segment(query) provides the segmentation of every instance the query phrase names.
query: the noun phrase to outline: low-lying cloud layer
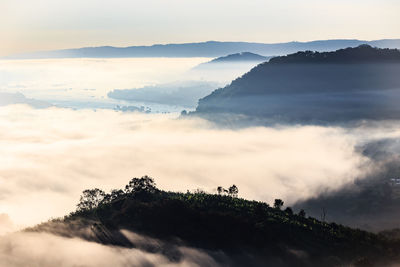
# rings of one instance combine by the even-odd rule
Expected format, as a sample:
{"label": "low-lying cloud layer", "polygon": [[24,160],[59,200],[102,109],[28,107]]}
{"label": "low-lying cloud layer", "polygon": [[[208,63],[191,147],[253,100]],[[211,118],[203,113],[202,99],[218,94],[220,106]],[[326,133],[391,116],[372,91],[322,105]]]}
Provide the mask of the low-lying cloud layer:
{"label": "low-lying cloud layer", "polygon": [[82,190],[97,187],[107,190],[121,188],[134,176],[151,175],[161,189],[182,191],[199,188],[212,192],[218,185],[229,186],[235,183],[239,188],[239,196],[271,202],[275,198],[282,198],[287,204],[316,195],[322,191],[336,189],[351,181],[365,170],[360,168],[368,163],[368,159],[355,151],[356,138],[345,129],[313,126],[299,126],[270,128],[260,127],[237,130],[219,129],[203,120],[195,119],[178,120],[175,115],[125,114],[119,112],[103,110],[74,110],[54,108],[37,110],[24,106],[10,106],[0,108],[0,144],[2,148],[0,158],[0,212],[7,213],[16,224],[34,224],[52,217],[62,216],[73,210]]}
{"label": "low-lying cloud layer", "polygon": [[[16,233],[5,236],[0,239],[0,267],[21,267],[25,266],[38,267],[50,267],[57,266],[62,267],[66,266],[107,267],[111,266],[118,267],[122,267],[135,266],[139,267],[162,266],[178,267],[193,266],[219,266],[209,255],[201,251],[184,247],[178,247],[177,249],[181,255],[180,259],[175,261],[171,260],[159,252],[151,253],[139,249],[131,248],[123,248],[108,246],[75,238],[68,238],[42,233]],[[155,240],[150,240],[135,234],[129,233],[147,243]]]}

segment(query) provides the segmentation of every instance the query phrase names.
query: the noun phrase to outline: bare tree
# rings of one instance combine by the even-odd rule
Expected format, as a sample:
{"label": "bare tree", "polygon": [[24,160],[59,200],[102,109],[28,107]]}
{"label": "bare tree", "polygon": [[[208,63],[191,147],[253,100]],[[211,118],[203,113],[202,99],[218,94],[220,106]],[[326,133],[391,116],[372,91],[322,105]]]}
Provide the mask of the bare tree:
{"label": "bare tree", "polygon": [[323,222],[325,222],[326,215],[326,211],[324,207],[322,207],[321,220]]}

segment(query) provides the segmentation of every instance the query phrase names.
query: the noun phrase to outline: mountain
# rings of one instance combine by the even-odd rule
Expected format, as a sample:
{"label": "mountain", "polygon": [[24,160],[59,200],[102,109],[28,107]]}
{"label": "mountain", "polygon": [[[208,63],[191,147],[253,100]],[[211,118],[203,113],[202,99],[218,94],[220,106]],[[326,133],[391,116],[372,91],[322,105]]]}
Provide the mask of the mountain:
{"label": "mountain", "polygon": [[371,119],[375,120],[400,118],[400,108],[398,104],[400,100],[400,51],[395,49],[379,49],[364,44],[355,48],[342,49],[332,52],[315,52],[307,51],[274,58],[257,66],[250,71],[227,86],[216,90],[209,95],[199,100],[199,104],[194,114],[210,117],[220,114],[239,114],[252,117],[262,118],[270,122],[331,123],[345,122],[363,119]]}
{"label": "mountain", "polygon": [[226,63],[245,62],[249,62],[247,61],[254,62],[262,62],[267,61],[268,57],[263,56],[249,52],[242,52],[240,53],[232,54],[214,59],[207,63],[215,64],[216,63]]}
{"label": "mountain", "polygon": [[[198,249],[206,253],[222,266],[351,266],[386,266],[399,260],[400,244],[398,240],[333,223],[329,223],[306,216],[302,209],[297,215],[288,207],[283,210],[283,200],[276,199],[273,208],[266,203],[238,198],[238,188],[233,185],[228,190],[218,187],[218,194],[208,194],[202,191],[189,192],[185,193],[167,192],[157,189],[152,178],[145,176],[141,178],[133,178],[123,190],[114,190],[108,194],[99,189],[84,190],[76,211],[62,219],[56,219],[26,230],[30,232],[47,232],[68,237],[77,237],[115,247],[138,248],[154,253],[161,253],[171,260],[179,263],[180,257],[179,251],[174,249],[178,246]],[[148,236],[147,241],[137,236]]]}
{"label": "mountain", "polygon": [[354,40],[339,39],[337,40],[326,40],[306,42],[293,42],[269,44],[261,43],[239,42],[222,42],[212,41],[196,43],[170,44],[159,44],[148,46],[112,47],[113,46],[92,47],[47,51],[43,51],[7,56],[2,59],[26,59],[49,58],[110,58],[133,57],[217,57],[246,51],[266,56],[279,55],[283,55],[303,50],[324,51],[330,51],[347,47],[355,47],[361,44],[367,44],[377,47],[400,48],[400,39],[390,39],[370,41]]}
{"label": "mountain", "polygon": [[[242,53],[237,53],[215,58],[210,61],[200,64],[190,70],[207,77],[211,77],[220,75],[224,71],[232,71],[241,69],[246,70],[242,72],[243,74],[258,64],[266,61],[270,59],[271,57],[262,56],[254,53],[248,52],[240,52]],[[214,76],[213,72],[216,72]]]}

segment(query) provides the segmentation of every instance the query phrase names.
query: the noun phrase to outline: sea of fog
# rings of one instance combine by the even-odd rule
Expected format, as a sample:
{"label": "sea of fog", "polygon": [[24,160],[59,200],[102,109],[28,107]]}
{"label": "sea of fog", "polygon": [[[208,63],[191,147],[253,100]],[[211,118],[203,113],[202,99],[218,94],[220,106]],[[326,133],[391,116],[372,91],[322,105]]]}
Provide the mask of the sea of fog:
{"label": "sea of fog", "polygon": [[77,108],[115,108],[117,104],[121,106],[128,105],[149,107],[155,112],[178,112],[182,110],[179,106],[140,102],[116,100],[107,97],[107,93],[115,89],[123,89],[136,88],[190,79],[204,79],[204,77],[190,75],[188,71],[199,64],[211,60],[207,58],[134,58],[112,59],[96,59],[80,58],[78,59],[52,59],[30,60],[0,60],[0,93],[5,92],[11,93],[18,92],[29,98],[41,100],[60,107]]}
{"label": "sea of fog", "polygon": [[[61,216],[73,211],[83,189],[98,187],[107,191],[116,188],[122,188],[133,177],[152,176],[161,189],[182,191],[199,189],[215,192],[217,186],[238,185],[240,197],[271,202],[276,198],[282,198],[288,205],[338,189],[372,173],[379,167],[371,158],[360,152],[359,147],[371,142],[382,140],[400,140],[399,122],[361,123],[351,127],[294,125],[233,129],[221,128],[210,122],[196,118],[179,119],[178,113],[182,107],[146,103],[122,102],[108,98],[107,93],[114,89],[122,89],[187,80],[207,80],[211,78],[189,71],[195,66],[210,59],[202,58],[149,58],[139,59],[65,59],[0,61],[0,93],[21,93],[28,99],[49,102],[52,106],[37,108],[22,101],[15,104],[0,103],[0,234]],[[152,113],[120,112],[113,110],[116,105],[141,105],[152,107]],[[225,83],[243,73],[245,69],[230,69],[219,81]],[[400,148],[392,146],[396,154]]]}

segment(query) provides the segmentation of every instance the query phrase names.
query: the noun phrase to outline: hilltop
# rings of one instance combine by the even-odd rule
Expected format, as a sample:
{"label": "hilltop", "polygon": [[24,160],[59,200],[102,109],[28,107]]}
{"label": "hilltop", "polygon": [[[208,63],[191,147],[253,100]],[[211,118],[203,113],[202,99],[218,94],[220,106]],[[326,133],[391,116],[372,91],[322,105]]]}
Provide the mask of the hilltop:
{"label": "hilltop", "polygon": [[240,53],[232,54],[214,59],[207,63],[215,64],[213,63],[221,63],[240,62],[245,62],[249,61],[254,62],[262,62],[267,60],[268,58],[269,57],[262,56],[254,53],[248,52],[242,52]]}
{"label": "hilltop", "polygon": [[341,49],[333,52],[315,52],[307,51],[274,58],[257,66],[225,87],[216,90],[209,95],[199,100],[199,104],[194,114],[210,118],[218,114],[240,114],[248,116],[265,118],[271,121],[281,122],[310,123],[333,123],[364,119],[371,119],[375,120],[400,118],[400,109],[398,105],[400,98],[400,51],[395,49],[381,49],[363,45],[354,48]]}
{"label": "hilltop", "polygon": [[277,63],[282,63],[286,64],[291,63],[319,63],[323,64],[336,63],[340,64],[347,63],[374,63],[389,62],[400,63],[400,51],[396,49],[380,49],[374,48],[368,45],[364,44],[354,48],[339,49],[339,50],[332,52],[325,52],[309,51],[299,52],[285,56],[275,57],[270,60],[270,64]]}
{"label": "hilltop", "polygon": [[[78,237],[104,244],[123,247],[139,247],[144,250],[163,253],[172,260],[179,261],[179,253],[172,250],[176,244],[200,249],[206,252],[223,266],[264,266],[270,264],[274,266],[334,266],[352,264],[356,266],[382,266],[398,259],[400,244],[398,240],[390,240],[383,235],[379,235],[333,223],[324,222],[307,216],[303,209],[296,214],[290,207],[283,208],[284,201],[276,199],[272,207],[266,203],[238,198],[239,189],[234,185],[226,189],[218,187],[217,194],[209,194],[200,190],[184,193],[168,192],[157,189],[152,178],[145,176],[141,178],[133,178],[123,190],[114,190],[107,194],[99,189],[84,190],[76,211],[62,219],[56,219],[25,231],[46,232],[71,237]],[[147,244],[140,244],[124,235],[124,231],[129,231],[160,240]],[[162,247],[161,242],[168,245]]]}

